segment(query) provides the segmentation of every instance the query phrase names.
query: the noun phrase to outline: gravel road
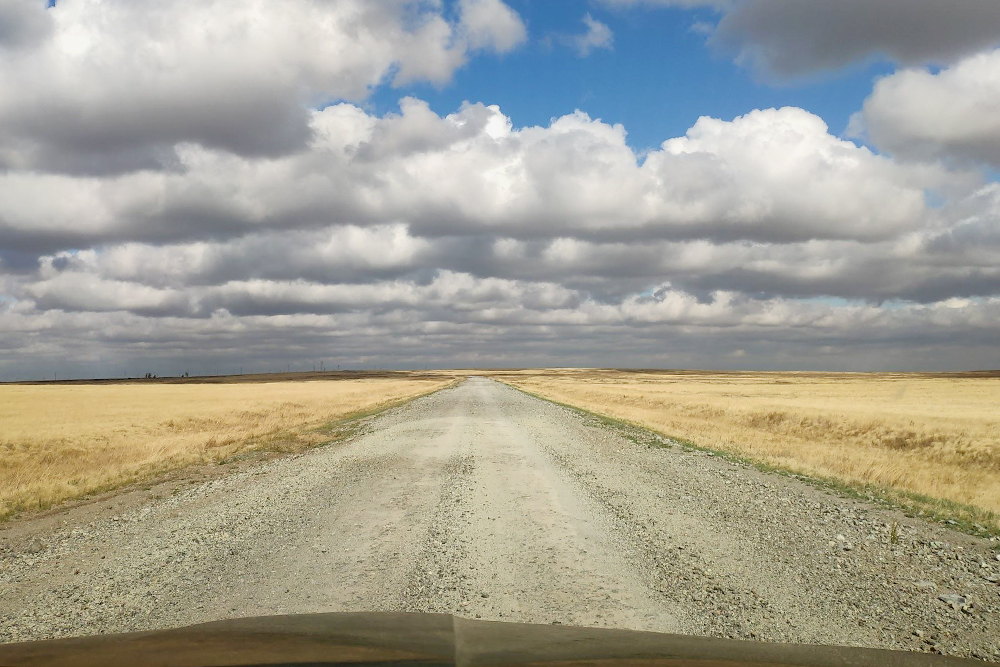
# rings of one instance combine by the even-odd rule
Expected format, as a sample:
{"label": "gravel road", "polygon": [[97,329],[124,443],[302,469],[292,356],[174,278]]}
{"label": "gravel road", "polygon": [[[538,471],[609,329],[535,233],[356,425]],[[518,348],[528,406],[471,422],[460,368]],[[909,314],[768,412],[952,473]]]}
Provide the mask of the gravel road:
{"label": "gravel road", "polygon": [[357,437],[296,456],[245,465],[223,476],[174,487],[172,496],[62,511],[52,516],[18,521],[0,528],[0,642],[167,627],[231,617],[328,611],[442,611],[472,618],[613,627],[754,639],[934,651],[1000,661],[1000,543],[969,537],[874,505],[836,496],[792,478],[772,475],[611,426],[479,377],[370,419]]}

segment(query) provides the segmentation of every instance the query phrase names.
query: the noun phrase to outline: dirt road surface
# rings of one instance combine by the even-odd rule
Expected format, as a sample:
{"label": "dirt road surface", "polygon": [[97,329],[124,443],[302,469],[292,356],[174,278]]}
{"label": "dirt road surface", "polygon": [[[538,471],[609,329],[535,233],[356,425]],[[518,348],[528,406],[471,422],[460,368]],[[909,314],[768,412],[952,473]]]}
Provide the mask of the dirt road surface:
{"label": "dirt road surface", "polygon": [[296,456],[247,465],[227,475],[185,485],[166,497],[80,508],[9,524],[0,530],[0,642],[167,627],[231,617],[329,611],[442,611],[472,618],[613,627],[755,639],[935,651],[1000,661],[1000,543],[969,537],[875,505],[836,496],[795,479],[769,474],[676,446],[659,446],[648,434],[618,429],[486,379],[475,379],[377,416],[356,437]]}

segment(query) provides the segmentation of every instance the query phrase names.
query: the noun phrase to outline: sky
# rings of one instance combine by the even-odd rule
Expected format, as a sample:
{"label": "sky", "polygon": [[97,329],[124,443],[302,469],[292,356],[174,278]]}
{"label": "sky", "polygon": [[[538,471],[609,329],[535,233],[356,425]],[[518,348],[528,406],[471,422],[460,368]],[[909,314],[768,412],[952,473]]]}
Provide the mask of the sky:
{"label": "sky", "polygon": [[1000,4],[993,0],[444,0],[0,0],[0,380],[282,371],[288,369],[572,366],[860,371],[997,369],[1000,363]]}

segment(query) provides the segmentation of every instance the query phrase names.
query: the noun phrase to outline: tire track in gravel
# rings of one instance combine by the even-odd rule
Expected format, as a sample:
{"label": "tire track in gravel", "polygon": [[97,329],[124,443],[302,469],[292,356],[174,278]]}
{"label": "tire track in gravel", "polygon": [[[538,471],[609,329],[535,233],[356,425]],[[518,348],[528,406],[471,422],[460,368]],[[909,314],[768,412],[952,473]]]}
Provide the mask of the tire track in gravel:
{"label": "tire track in gravel", "polygon": [[601,507],[580,493],[540,450],[524,446],[532,442],[510,413],[522,396],[492,382],[470,381],[465,389],[473,398],[461,448],[452,461],[447,489],[435,513],[427,543],[415,571],[406,609],[458,613],[480,618],[539,623],[553,622],[677,632],[685,628],[678,619],[679,610],[651,591],[632,562],[622,558],[619,542],[609,530],[609,517]]}
{"label": "tire track in gravel", "polygon": [[[333,611],[386,610],[437,611],[484,619],[602,626],[796,642],[832,643],[942,652],[1000,659],[1000,564],[993,544],[901,516],[890,509],[833,496],[804,483],[677,448],[652,447],[585,416],[488,380],[475,377],[458,386],[417,400],[372,419],[358,436],[305,454],[251,465],[229,475],[188,486],[176,495],[100,516],[68,509],[59,521],[26,520],[0,528],[0,641],[159,628],[237,616]],[[966,602],[949,604],[938,597],[963,595]],[[889,539],[892,522],[899,522],[898,541]]]}

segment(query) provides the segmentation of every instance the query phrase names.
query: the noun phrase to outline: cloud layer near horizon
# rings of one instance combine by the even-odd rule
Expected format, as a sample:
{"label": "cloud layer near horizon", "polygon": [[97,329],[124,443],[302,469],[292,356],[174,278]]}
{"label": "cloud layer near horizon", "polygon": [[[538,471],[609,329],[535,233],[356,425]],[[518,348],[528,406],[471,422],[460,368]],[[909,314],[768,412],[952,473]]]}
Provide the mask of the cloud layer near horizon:
{"label": "cloud layer near horizon", "polygon": [[[729,121],[705,117],[652,152],[637,154],[627,143],[626,129],[577,112],[538,127],[519,127],[497,107],[471,103],[442,118],[419,99],[403,98],[398,113],[376,116],[362,106],[371,87],[416,79],[442,84],[476,52],[506,53],[527,38],[522,20],[500,0],[462,0],[453,14],[436,3],[295,0],[278,11],[267,2],[125,2],[121,0],[61,0],[56,7],[0,1],[0,107],[0,377],[40,375],[76,364],[80,373],[220,371],[339,361],[345,365],[669,365],[854,368],[983,366],[996,356],[1000,327],[1000,186],[983,178],[981,164],[997,165],[998,136],[982,88],[1000,68],[992,51],[966,57],[937,73],[907,68],[878,82],[854,126],[886,154],[833,135],[821,118],[799,108],[756,110]],[[933,130],[926,100],[951,95],[953,117]],[[221,57],[202,57],[211,43]]]}

